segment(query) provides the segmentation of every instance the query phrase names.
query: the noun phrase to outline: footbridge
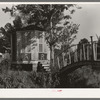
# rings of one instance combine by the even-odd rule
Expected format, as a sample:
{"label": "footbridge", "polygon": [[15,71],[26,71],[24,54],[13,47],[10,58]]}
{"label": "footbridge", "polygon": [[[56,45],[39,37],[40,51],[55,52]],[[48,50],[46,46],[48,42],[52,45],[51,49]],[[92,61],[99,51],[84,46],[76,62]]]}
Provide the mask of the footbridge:
{"label": "footbridge", "polygon": [[97,41],[92,41],[94,42],[89,43],[91,42],[87,43],[86,43],[79,45],[80,44],[74,46],[76,47],[72,48],[74,49],[73,52],[70,48],[69,51],[67,54],[67,57],[66,66],[65,66],[60,69],[60,73],[61,75],[65,75],[70,73],[75,70],[83,66],[90,65],[91,65],[93,69],[98,69],[99,71],[100,67],[100,46]]}

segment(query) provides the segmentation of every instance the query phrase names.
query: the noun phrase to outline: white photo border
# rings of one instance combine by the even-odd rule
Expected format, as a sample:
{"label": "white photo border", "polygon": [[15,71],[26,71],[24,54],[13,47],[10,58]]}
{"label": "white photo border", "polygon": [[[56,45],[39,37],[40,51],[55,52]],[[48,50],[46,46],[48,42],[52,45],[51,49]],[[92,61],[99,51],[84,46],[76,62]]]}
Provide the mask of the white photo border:
{"label": "white photo border", "polygon": [[[98,87],[97,89],[93,88],[89,89],[91,88],[87,89],[89,88],[79,89],[77,88],[73,89],[71,88],[72,89],[65,88],[67,89],[63,88],[65,89],[59,88],[60,89],[56,88],[58,89],[53,88],[49,89],[50,88],[44,89],[39,89],[37,88],[29,89],[25,88],[27,89],[0,89],[0,98],[100,98],[100,90]],[[0,4],[45,4],[43,3],[48,4],[66,4],[64,3],[69,4],[100,4],[100,2],[0,2]]]}

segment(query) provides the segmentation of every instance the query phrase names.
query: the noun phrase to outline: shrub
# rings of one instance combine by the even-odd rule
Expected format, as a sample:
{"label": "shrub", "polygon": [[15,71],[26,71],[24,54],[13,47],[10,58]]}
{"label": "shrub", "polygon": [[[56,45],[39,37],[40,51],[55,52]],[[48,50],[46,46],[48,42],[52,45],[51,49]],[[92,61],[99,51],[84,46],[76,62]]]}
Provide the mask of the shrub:
{"label": "shrub", "polygon": [[57,80],[53,81],[55,80],[52,80],[52,75],[51,77],[50,73],[39,73],[33,72],[19,71],[8,71],[8,73],[4,74],[2,74],[4,73],[0,74],[0,88],[54,88],[56,86]]}
{"label": "shrub", "polygon": [[6,60],[3,60],[0,64],[0,88],[53,88],[57,86],[55,85],[59,83],[58,79],[56,75],[52,75],[51,73],[47,72],[37,72],[39,73],[35,72],[31,71],[31,72],[26,71],[14,70],[10,70],[11,65],[10,61]]}
{"label": "shrub", "polygon": [[92,66],[84,66],[81,68],[79,68],[73,72],[68,75],[65,81],[66,83],[65,87],[74,88],[99,88],[100,86],[100,71],[99,71],[92,69]]}

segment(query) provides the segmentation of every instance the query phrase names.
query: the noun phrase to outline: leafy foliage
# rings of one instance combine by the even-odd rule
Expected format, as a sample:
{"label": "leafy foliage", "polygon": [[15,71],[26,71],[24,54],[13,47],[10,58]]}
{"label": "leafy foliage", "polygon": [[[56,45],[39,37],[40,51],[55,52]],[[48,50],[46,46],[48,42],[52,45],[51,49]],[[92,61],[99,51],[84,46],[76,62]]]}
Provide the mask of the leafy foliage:
{"label": "leafy foliage", "polygon": [[10,31],[11,27],[10,29],[11,25],[12,24],[8,23],[5,25],[5,28],[1,27],[0,30],[0,31],[2,35],[0,38],[0,42],[1,40],[0,45],[1,43],[0,48],[0,52],[4,53],[5,50],[10,50],[11,44],[11,40]]}
{"label": "leafy foliage", "polygon": [[[67,76],[66,75],[66,79],[64,81],[65,85],[64,83],[63,86],[65,88],[99,88],[100,86],[100,76],[99,78],[100,72],[97,70],[92,69],[92,66],[90,65],[86,66],[84,66],[80,68],[79,68],[73,72],[71,73]],[[62,83],[61,85],[62,82],[60,82],[60,86],[62,86]]]}
{"label": "leafy foliage", "polygon": [[85,45],[90,43],[89,42],[86,38],[82,39],[81,39],[78,44],[78,48],[82,48],[82,45],[85,44]]}
{"label": "leafy foliage", "polygon": [[[55,45],[53,44],[57,42],[58,35],[60,35],[56,33],[58,33],[58,30],[55,34],[54,30],[56,29],[57,31],[60,27],[56,25],[61,24],[62,24],[61,20],[62,21],[63,20],[63,24],[64,26],[71,22],[69,22],[69,18],[70,20],[71,18],[70,14],[74,14],[72,13],[76,11],[75,10],[74,7],[77,6],[72,4],[62,5],[54,5],[56,4],[50,5],[44,5],[38,4],[30,5],[20,4],[22,5],[18,5],[14,6],[10,9],[6,7],[7,8],[2,10],[5,12],[10,12],[13,17],[15,17],[14,25],[18,27],[21,27],[26,26],[31,24],[39,27],[43,28],[46,32],[45,36],[47,41],[49,44],[50,45]],[[72,25],[69,26],[73,28],[70,32],[72,33],[75,32],[76,34],[75,30],[78,31],[76,30],[78,29],[72,26],[75,26],[75,25],[76,24]],[[64,11],[70,12],[69,16],[68,14],[64,15]],[[62,31],[61,29],[64,27],[61,27],[60,31]],[[66,25],[66,30],[68,27]],[[18,24],[20,25],[15,25]],[[52,34],[51,32],[52,29]],[[76,26],[77,27],[77,24]]]}

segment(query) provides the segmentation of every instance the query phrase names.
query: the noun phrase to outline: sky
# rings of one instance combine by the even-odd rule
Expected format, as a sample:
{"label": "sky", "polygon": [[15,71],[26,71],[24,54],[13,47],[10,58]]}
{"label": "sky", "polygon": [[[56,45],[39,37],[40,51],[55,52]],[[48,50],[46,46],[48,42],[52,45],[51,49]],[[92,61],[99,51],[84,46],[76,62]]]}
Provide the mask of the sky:
{"label": "sky", "polygon": [[[96,35],[96,33],[99,37],[100,35],[100,4],[77,4],[81,7],[83,8],[81,9],[76,10],[76,12],[72,15],[72,19],[74,23],[79,24],[80,24],[79,31],[77,35],[77,37],[75,41],[75,43],[78,43],[80,39],[85,38],[89,39],[90,41],[90,36],[93,36],[93,39],[96,40],[97,40]],[[1,10],[3,9],[1,8],[10,7],[13,5],[11,4],[0,4],[0,27],[2,27],[7,23],[9,22],[12,23],[12,19],[13,20],[10,15],[9,13],[5,13]]]}
{"label": "sky", "polygon": [[74,13],[73,17],[72,17],[74,22],[77,24],[80,24],[79,31],[77,35],[77,39],[75,40],[77,44],[77,41],[78,43],[80,39],[85,38],[87,38],[90,42],[90,36],[93,36],[93,40],[97,40],[96,33],[99,37],[100,35],[100,4],[82,4],[78,6],[82,7],[82,9],[78,10]]}
{"label": "sky", "polygon": [[2,8],[6,8],[7,7],[11,8],[12,6],[12,4],[7,4],[9,5],[5,4],[0,4],[0,27],[6,26],[4,25],[9,22],[10,23],[12,23],[13,18],[11,17],[9,13],[4,13],[2,10]]}

